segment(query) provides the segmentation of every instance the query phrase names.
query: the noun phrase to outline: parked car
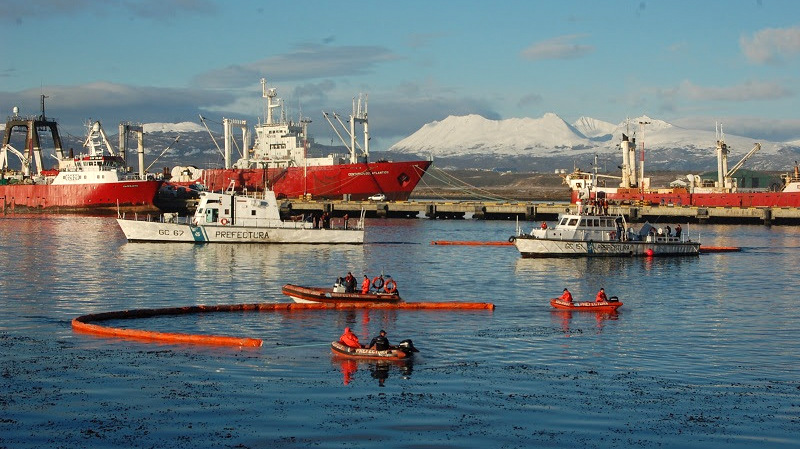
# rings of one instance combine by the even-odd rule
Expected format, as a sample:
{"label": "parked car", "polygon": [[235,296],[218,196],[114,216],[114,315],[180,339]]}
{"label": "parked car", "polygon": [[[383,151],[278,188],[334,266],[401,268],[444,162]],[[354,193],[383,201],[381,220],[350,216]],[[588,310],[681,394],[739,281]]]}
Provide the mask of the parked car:
{"label": "parked car", "polygon": [[379,193],[380,194],[375,194],[368,197],[369,200],[372,201],[382,201],[386,200],[386,198],[385,194]]}

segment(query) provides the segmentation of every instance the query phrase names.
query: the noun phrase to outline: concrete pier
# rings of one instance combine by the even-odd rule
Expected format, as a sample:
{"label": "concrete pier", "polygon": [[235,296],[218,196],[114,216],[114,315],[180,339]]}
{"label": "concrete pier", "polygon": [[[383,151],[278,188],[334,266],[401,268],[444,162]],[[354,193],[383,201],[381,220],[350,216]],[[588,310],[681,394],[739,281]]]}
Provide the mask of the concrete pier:
{"label": "concrete pier", "polygon": [[[295,215],[326,212],[337,217],[347,214],[352,218],[358,216],[363,208],[369,218],[411,218],[448,219],[521,220],[530,221],[554,221],[560,213],[577,211],[577,206],[564,203],[466,201],[410,201],[400,202],[342,201],[317,201],[285,200],[282,205],[282,212],[288,215]],[[631,222],[682,222],[705,223],[750,224],[800,224],[800,208],[770,207],[718,207],[627,205],[609,206],[609,214],[623,214]]]}

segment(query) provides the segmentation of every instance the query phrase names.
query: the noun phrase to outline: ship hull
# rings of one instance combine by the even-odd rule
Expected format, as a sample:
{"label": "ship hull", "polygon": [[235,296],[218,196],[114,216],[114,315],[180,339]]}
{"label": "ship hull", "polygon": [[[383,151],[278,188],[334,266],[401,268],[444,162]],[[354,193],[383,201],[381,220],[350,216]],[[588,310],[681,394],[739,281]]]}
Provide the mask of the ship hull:
{"label": "ship hull", "polygon": [[154,212],[159,209],[153,204],[157,193],[163,181],[123,181],[110,183],[53,185],[49,184],[20,184],[0,185],[0,206],[4,213],[11,212],[86,212],[109,213],[118,211],[145,212]]}
{"label": "ship hull", "polygon": [[307,194],[314,198],[331,199],[341,199],[347,194],[351,200],[365,200],[371,195],[382,192],[389,201],[406,201],[430,165],[431,161],[408,161],[406,162],[377,162],[320,166],[256,169],[204,169],[201,181],[211,191],[226,189],[233,179],[237,187],[260,191],[267,185],[276,193],[277,198],[296,198]]}
{"label": "ship hull", "polygon": [[[613,189],[605,190],[601,188],[592,192],[592,199],[599,191],[608,201],[637,203],[642,202],[654,205],[665,205],[707,207],[800,207],[800,192],[750,192],[690,193],[684,189],[666,189],[656,192],[648,191],[643,193],[637,189]],[[579,200],[579,192],[573,190],[571,199],[573,203]]]}
{"label": "ship hull", "polygon": [[222,226],[218,225],[206,226],[196,226],[188,224],[133,220],[118,218],[117,222],[129,242],[203,243],[250,243],[273,244],[363,244],[364,230],[317,229],[311,228],[304,223],[296,223],[296,227],[287,227]]}
{"label": "ship hull", "polygon": [[699,254],[699,243],[674,241],[664,242],[620,241],[598,241],[566,240],[546,239],[521,236],[517,236],[514,243],[523,258],[579,257],[619,257],[664,256],[695,256]]}

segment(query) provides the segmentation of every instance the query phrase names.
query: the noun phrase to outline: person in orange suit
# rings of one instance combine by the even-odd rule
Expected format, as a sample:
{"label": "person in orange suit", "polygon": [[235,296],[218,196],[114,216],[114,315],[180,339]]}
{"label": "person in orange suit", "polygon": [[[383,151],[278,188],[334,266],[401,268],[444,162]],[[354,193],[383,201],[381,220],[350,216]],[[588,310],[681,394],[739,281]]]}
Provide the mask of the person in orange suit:
{"label": "person in orange suit", "polygon": [[369,293],[371,282],[365,273],[362,283],[361,290],[361,294],[365,294]]}
{"label": "person in orange suit", "polygon": [[597,293],[595,301],[598,302],[606,302],[608,299],[603,287]]}
{"label": "person in orange suit", "polygon": [[567,288],[564,288],[562,295],[557,299],[564,301],[565,302],[571,303],[573,302],[573,298],[571,294]]}
{"label": "person in orange suit", "polygon": [[349,327],[346,327],[343,334],[340,337],[339,342],[347,346],[355,348],[361,348],[361,345],[359,341],[357,336],[353,333]]}

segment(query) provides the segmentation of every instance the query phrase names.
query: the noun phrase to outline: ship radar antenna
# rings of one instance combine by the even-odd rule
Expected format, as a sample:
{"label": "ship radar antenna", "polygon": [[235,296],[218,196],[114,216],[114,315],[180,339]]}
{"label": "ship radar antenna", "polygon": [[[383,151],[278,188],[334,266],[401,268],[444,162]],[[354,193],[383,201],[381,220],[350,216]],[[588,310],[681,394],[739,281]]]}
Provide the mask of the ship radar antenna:
{"label": "ship radar antenna", "polygon": [[266,78],[261,78],[262,92],[262,98],[266,99],[264,115],[265,120],[267,124],[273,124],[273,116],[272,109],[280,106],[280,104],[273,104],[273,100],[277,97],[277,92],[276,88],[268,88]]}

